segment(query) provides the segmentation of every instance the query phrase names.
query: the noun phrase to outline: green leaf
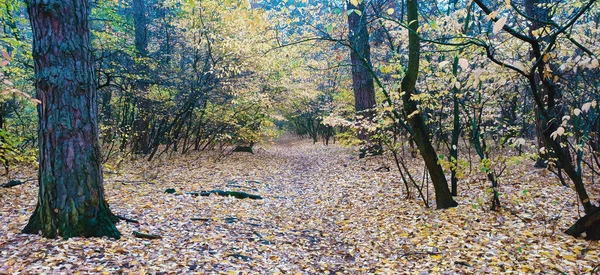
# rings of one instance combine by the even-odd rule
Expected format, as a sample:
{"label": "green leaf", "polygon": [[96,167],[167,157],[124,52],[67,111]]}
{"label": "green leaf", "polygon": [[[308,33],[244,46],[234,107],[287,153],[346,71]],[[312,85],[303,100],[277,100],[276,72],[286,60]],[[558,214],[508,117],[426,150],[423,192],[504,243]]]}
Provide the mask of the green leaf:
{"label": "green leaf", "polygon": [[439,28],[438,24],[434,21],[430,21],[429,24],[431,28],[431,29],[436,30]]}
{"label": "green leaf", "polygon": [[330,24],[326,27],[326,31],[329,33],[332,33],[333,31],[333,26],[334,25]]}

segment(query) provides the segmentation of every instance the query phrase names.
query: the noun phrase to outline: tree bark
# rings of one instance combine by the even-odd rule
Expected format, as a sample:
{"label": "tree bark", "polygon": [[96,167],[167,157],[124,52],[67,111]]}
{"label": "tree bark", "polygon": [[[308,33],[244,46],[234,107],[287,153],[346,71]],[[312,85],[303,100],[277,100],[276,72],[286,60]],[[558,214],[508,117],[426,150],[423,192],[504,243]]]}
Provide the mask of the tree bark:
{"label": "tree bark", "polygon": [[[452,196],[458,196],[458,180],[457,176],[458,162],[458,144],[461,132],[462,131],[460,122],[459,97],[460,89],[454,85],[453,90],[453,126],[451,134],[451,142],[449,150],[450,152],[450,160],[453,164],[451,172],[451,192]],[[471,12],[470,4],[467,8],[467,14],[462,33],[467,34],[469,27]],[[453,75],[455,79],[458,79],[459,56],[457,54],[453,61]],[[453,0],[448,10],[456,9],[457,0]],[[458,54],[462,53],[461,49]]]}
{"label": "tree bark", "polygon": [[429,131],[421,114],[417,113],[418,109],[416,103],[411,99],[412,95],[416,93],[416,83],[419,71],[420,47],[419,37],[416,32],[418,28],[418,5],[417,0],[407,0],[407,8],[409,39],[409,59],[406,73],[401,84],[404,93],[402,97],[405,111],[414,133],[412,137],[416,144],[424,160],[434,186],[436,197],[437,208],[441,209],[458,206],[458,205],[453,199],[446,179],[443,171],[438,162],[437,154],[431,142]]}
{"label": "tree bark", "polygon": [[[149,86],[147,79],[139,78],[136,82],[137,93],[136,98],[137,112],[137,116],[133,124],[133,151],[136,153],[148,154],[150,150],[150,139],[149,128],[151,111],[150,113],[151,102],[146,96]],[[148,56],[148,51],[147,22],[145,0],[133,0],[134,25],[135,33],[134,39],[135,47],[139,57],[141,59],[136,66],[137,73],[147,75],[148,67],[145,60]]]}
{"label": "tree bark", "polygon": [[36,208],[22,233],[40,234],[49,238],[60,236],[67,238],[79,236],[87,237],[104,236],[119,238],[120,234],[115,225],[117,219],[111,212],[105,200],[102,177],[100,148],[98,142],[97,107],[97,99],[88,21],[91,1],[81,0],[65,1],[29,0],[26,2],[33,33],[33,55],[35,64],[35,82],[37,97],[42,103],[38,105],[39,169],[38,179],[39,185],[38,200]]}
{"label": "tree bark", "polygon": [[[549,22],[549,9],[540,6],[540,4],[546,4],[550,0],[525,0],[524,3],[527,16],[530,17],[529,22],[529,36],[534,37],[532,32],[545,26],[544,22]],[[542,120],[539,110],[536,107],[535,112],[536,141],[538,149],[545,148],[547,145],[544,140],[543,133],[546,126]],[[547,167],[547,162],[549,158],[549,155],[543,151],[539,151],[539,156],[534,166],[538,168],[543,168]],[[546,92],[543,88],[541,91],[541,98],[546,98]],[[530,54],[532,60],[536,58],[534,50],[532,50]],[[542,81],[536,75],[536,83]],[[534,47],[539,47],[539,45],[531,45]],[[547,42],[548,37],[544,38]],[[535,44],[539,44],[536,40]]]}
{"label": "tree bark", "polygon": [[[535,100],[536,106],[536,123],[538,127],[537,132],[538,141],[545,147],[548,153],[542,154],[542,158],[546,158],[550,157],[555,158],[558,169],[563,169],[573,182],[576,191],[586,213],[590,213],[595,208],[590,200],[582,179],[581,171],[576,168],[572,157],[567,148],[563,147],[560,143],[562,137],[553,138],[551,135],[559,128],[561,119],[564,114],[563,108],[557,104],[561,98],[561,92],[553,81],[551,77],[545,77],[546,66],[553,67],[550,63],[545,61],[542,56],[543,54],[542,49],[545,47],[537,40],[531,43],[531,51],[533,58],[540,61],[535,69],[528,78],[529,85]],[[550,21],[549,15],[550,11],[545,4],[550,0],[526,0],[526,8],[533,30],[544,27],[546,22]],[[542,43],[550,43],[552,38],[548,37],[542,39]]]}
{"label": "tree bark", "polygon": [[[348,19],[349,33],[348,37],[351,48],[351,55],[352,73],[353,87],[355,99],[355,107],[357,115],[360,115],[367,119],[373,118],[374,113],[373,109],[376,105],[374,83],[373,77],[368,70],[372,67],[370,56],[369,33],[367,27],[367,23],[365,9],[365,0],[363,0],[355,7],[349,0],[347,5],[348,13]],[[363,132],[358,136],[363,140],[368,140],[368,134]]]}

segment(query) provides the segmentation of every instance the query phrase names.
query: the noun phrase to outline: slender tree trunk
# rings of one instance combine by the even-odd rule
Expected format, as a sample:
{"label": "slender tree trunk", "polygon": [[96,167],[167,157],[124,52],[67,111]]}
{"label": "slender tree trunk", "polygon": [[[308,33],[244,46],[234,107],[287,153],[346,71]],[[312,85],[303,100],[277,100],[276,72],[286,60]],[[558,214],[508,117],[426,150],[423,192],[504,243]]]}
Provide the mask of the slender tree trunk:
{"label": "slender tree trunk", "polygon": [[415,102],[410,98],[416,93],[416,83],[419,71],[420,45],[419,38],[416,32],[418,28],[418,5],[417,0],[407,0],[406,6],[409,25],[409,60],[405,76],[402,81],[403,100],[404,108],[410,124],[414,132],[413,138],[424,160],[434,186],[436,197],[437,208],[442,209],[456,206],[458,205],[453,199],[446,179],[442,169],[438,162],[436,151],[432,145],[429,132],[422,115],[417,113],[418,109]]}
{"label": "slender tree trunk", "polygon": [[[451,137],[450,156],[450,160],[453,164],[453,168],[451,172],[451,192],[453,196],[458,196],[458,180],[457,176],[458,162],[458,150],[459,144],[458,144],[461,132],[462,131],[460,121],[459,97],[460,89],[455,86],[453,88],[453,125]],[[467,10],[467,14],[463,29],[463,33],[466,35],[468,31],[471,15],[471,9],[469,4]],[[458,79],[459,56],[457,54],[453,61],[453,75],[455,79]],[[456,9],[457,0],[453,0],[451,7],[449,11],[452,9]],[[463,53],[460,50],[459,53]]]}
{"label": "slender tree trunk", "polygon": [[33,54],[35,65],[35,82],[37,97],[42,102],[38,107],[39,125],[38,129],[39,143],[39,188],[37,205],[35,210],[23,232],[41,235],[50,238],[61,236],[67,238],[78,236],[90,237],[99,236],[120,237],[120,233],[114,225],[117,219],[110,211],[104,197],[101,164],[101,156],[98,143],[97,102],[88,19],[90,12],[90,1],[83,0],[63,1],[27,0],[27,8],[33,32]]}
{"label": "slender tree trunk", "polygon": [[[349,34],[348,38],[351,46],[351,57],[353,85],[355,100],[355,107],[357,115],[361,115],[368,120],[373,117],[374,113],[372,109],[376,106],[374,84],[373,78],[369,71],[372,66],[370,56],[369,33],[367,27],[367,23],[365,9],[365,1],[363,0],[355,7],[349,0],[347,6],[349,12],[348,16]],[[368,134],[362,131],[358,136],[363,140],[368,140]]]}
{"label": "slender tree trunk", "polygon": [[[459,101],[458,96],[459,90],[455,87],[453,90],[453,125],[451,141],[450,152],[450,160],[453,164],[451,175],[451,190],[452,196],[458,196],[458,180],[457,176],[458,162],[458,144],[461,131],[460,118]],[[455,69],[455,76],[457,75],[456,72],[458,66],[458,62],[456,59],[454,65]]]}
{"label": "slender tree trunk", "polygon": [[[549,0],[524,0],[525,10],[530,19],[528,20],[530,26],[528,34],[533,37],[532,32],[541,28],[544,27],[544,22],[549,22],[549,12],[548,8],[541,7],[540,4],[548,3]],[[546,126],[543,122],[540,113],[536,107],[535,115],[536,142],[538,149],[544,148],[547,146],[544,140],[543,133]],[[539,152],[540,157],[536,160],[535,167],[540,168],[544,168],[547,166],[548,154],[543,151]],[[546,91],[541,88],[541,98],[546,98]],[[532,59],[536,58],[534,51],[531,51],[530,55]],[[536,75],[536,83],[542,80]],[[531,46],[536,47],[536,45]],[[539,44],[537,41],[536,44]]]}
{"label": "slender tree trunk", "polygon": [[[546,148],[547,153],[546,158],[551,156],[556,159],[557,169],[563,169],[573,182],[577,193],[586,213],[590,213],[594,208],[590,200],[583,182],[581,172],[576,169],[573,159],[569,151],[560,144],[562,137],[552,138],[551,134],[557,130],[564,112],[557,103],[561,97],[561,93],[551,78],[546,76],[546,70],[547,66],[551,67],[553,66],[542,59],[542,45],[537,41],[531,43],[532,54],[534,58],[540,60],[534,72],[528,79],[536,104],[537,124],[544,127],[539,128],[537,134],[538,138]],[[545,26],[545,22],[549,21],[549,8],[542,4],[549,3],[549,0],[527,0],[526,7],[533,29]],[[550,38],[547,38],[542,41],[548,43]]]}
{"label": "slender tree trunk", "polygon": [[[149,133],[150,117],[151,113],[150,112],[151,102],[146,97],[149,86],[147,79],[138,79],[136,82],[137,93],[136,97],[137,109],[137,116],[133,124],[133,151],[137,153],[141,153],[145,154],[149,152],[150,148],[150,137]],[[148,57],[148,51],[147,24],[145,0],[134,0],[133,3],[135,36],[135,47],[139,57],[143,59],[136,66],[137,73],[147,73],[147,66],[144,59]]]}

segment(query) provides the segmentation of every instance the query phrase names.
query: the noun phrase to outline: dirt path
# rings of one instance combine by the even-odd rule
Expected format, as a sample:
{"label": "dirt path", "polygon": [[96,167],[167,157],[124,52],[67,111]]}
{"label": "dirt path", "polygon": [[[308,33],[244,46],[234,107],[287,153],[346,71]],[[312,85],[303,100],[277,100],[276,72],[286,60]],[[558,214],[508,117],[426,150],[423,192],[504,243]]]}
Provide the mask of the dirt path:
{"label": "dirt path", "polygon": [[[569,273],[590,270],[598,259],[598,244],[570,238],[559,232],[573,219],[565,218],[550,224],[547,218],[535,216],[536,210],[527,205],[535,199],[539,203],[559,201],[557,205],[548,203],[546,216],[561,214],[568,199],[549,187],[526,186],[529,196],[519,189],[503,191],[514,193],[513,197],[503,198],[523,216],[531,217],[529,223],[507,213],[502,214],[486,211],[485,205],[487,198],[485,181],[464,186],[461,190],[471,195],[457,198],[461,204],[457,209],[438,211],[424,208],[417,202],[404,200],[403,188],[394,172],[373,172],[379,165],[375,160],[358,160],[351,150],[341,147],[289,140],[265,147],[255,155],[237,153],[215,163],[204,155],[181,157],[150,163],[143,161],[128,164],[121,169],[119,174],[106,174],[105,186],[111,207],[115,213],[140,220],[140,224],[119,223],[118,227],[123,235],[121,240],[94,239],[46,240],[36,236],[19,234],[35,205],[36,185],[28,184],[19,189],[0,190],[0,200],[3,204],[0,215],[0,274],[23,270],[27,273],[71,274],[75,271],[104,274],[139,274],[143,271],[165,274],[278,274],[358,274],[481,273],[503,273],[512,270],[518,273],[537,273],[556,269]],[[217,196],[195,197],[184,193],[214,189],[243,191],[263,196],[263,200],[242,200]],[[162,234],[161,240],[143,240],[132,236],[133,231]],[[544,200],[532,197],[532,193],[544,194]],[[175,188],[176,194],[163,193],[167,188]],[[523,177],[523,184],[533,181]]]}

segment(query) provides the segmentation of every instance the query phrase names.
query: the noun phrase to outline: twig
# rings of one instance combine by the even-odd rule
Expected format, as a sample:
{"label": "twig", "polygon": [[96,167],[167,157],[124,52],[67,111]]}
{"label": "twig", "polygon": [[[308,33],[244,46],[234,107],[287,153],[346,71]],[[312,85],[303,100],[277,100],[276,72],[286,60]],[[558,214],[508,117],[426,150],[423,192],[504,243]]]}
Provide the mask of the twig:
{"label": "twig", "polygon": [[441,252],[423,251],[410,251],[412,252],[408,252],[401,255],[400,258],[413,255],[440,255],[441,253]]}
{"label": "twig", "polygon": [[455,264],[460,265],[466,266],[468,267],[472,267],[468,262],[462,261],[455,261]]}
{"label": "twig", "polygon": [[140,184],[149,183],[149,182],[141,180],[115,180],[115,182],[120,183],[124,184],[122,185],[135,184]]}
{"label": "twig", "polygon": [[525,223],[530,223],[531,221],[531,219],[528,220],[519,216],[516,212],[511,209],[507,207],[502,207],[514,216],[518,218]]}
{"label": "twig", "polygon": [[139,221],[132,219],[131,219],[123,216],[117,215],[114,216],[121,220],[123,220],[130,223],[139,223]]}
{"label": "twig", "polygon": [[214,190],[210,191],[190,192],[185,193],[194,196],[209,196],[210,194],[214,194],[225,197],[232,196],[239,199],[246,199],[246,198],[258,200],[263,200],[262,196],[258,195],[251,194],[243,192],[233,191]]}

